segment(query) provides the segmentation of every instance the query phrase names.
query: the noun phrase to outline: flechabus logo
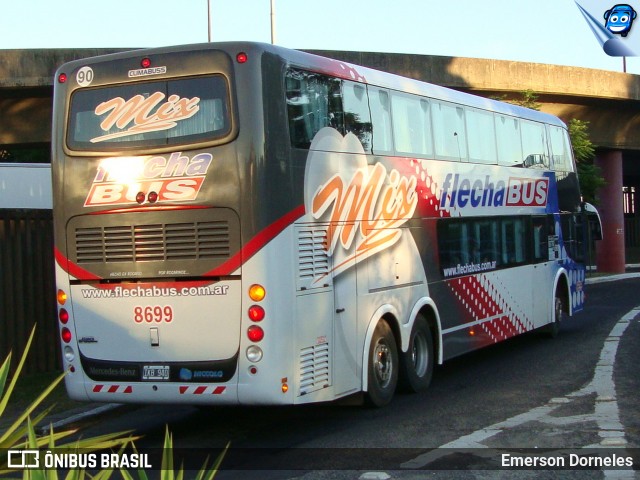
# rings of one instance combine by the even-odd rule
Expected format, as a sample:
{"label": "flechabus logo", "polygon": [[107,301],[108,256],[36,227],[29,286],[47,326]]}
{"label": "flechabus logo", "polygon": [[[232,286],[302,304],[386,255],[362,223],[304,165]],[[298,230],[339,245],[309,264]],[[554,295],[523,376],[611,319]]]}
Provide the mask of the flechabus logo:
{"label": "flechabus logo", "polygon": [[155,192],[157,196],[157,202],[168,201],[192,201],[196,199],[212,161],[212,155],[208,153],[202,153],[189,157],[179,152],[171,154],[168,159],[162,156],[125,158],[109,158],[102,161],[99,165],[84,206],[105,206],[129,204],[138,204],[136,197],[141,191],[146,197],[149,192]]}
{"label": "flechabus logo", "polygon": [[549,178],[509,177],[507,181],[501,180],[494,181],[488,174],[484,179],[466,177],[460,174],[447,174],[443,183],[440,204],[441,209],[457,208],[500,207],[545,207],[547,203],[549,184]]}

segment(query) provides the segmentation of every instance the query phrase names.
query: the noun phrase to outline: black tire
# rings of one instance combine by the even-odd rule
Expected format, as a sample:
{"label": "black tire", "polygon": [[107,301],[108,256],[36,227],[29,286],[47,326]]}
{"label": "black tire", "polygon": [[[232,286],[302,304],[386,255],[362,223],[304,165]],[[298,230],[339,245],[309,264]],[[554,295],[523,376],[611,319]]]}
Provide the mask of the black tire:
{"label": "black tire", "polygon": [[560,296],[557,290],[554,299],[554,305],[553,320],[549,325],[545,326],[543,331],[546,337],[551,338],[555,338],[558,336],[560,329],[560,325],[564,317],[564,301],[562,296]]}
{"label": "black tire", "polygon": [[435,355],[434,354],[433,339],[431,331],[426,320],[422,315],[418,314],[416,318],[412,329],[407,352],[400,354],[400,372],[399,385],[403,391],[416,393],[426,390],[430,384],[433,375]]}
{"label": "black tire", "polygon": [[378,323],[372,337],[368,357],[368,390],[366,393],[366,399],[368,404],[375,407],[381,407],[390,403],[394,395],[398,380],[399,365],[398,352],[393,332],[385,320],[381,319]]}

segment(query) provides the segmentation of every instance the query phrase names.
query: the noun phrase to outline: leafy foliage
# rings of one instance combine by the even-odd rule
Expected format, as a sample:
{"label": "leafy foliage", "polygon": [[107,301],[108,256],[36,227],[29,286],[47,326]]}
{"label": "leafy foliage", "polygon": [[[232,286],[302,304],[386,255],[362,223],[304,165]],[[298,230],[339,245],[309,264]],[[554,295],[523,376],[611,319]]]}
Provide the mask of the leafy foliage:
{"label": "leafy foliage", "polygon": [[542,105],[538,101],[538,95],[532,90],[528,89],[521,92],[522,98],[514,100],[510,102],[517,105],[539,111]]}
{"label": "leafy foliage", "polygon": [[595,147],[589,137],[588,128],[589,122],[576,119],[571,119],[568,125],[572,146],[576,160],[582,195],[585,201],[597,205],[598,201],[597,193],[606,183],[602,176],[601,168],[594,164],[595,152]]}
{"label": "leafy foliage", "polygon": [[[132,437],[129,432],[115,433],[73,441],[68,443],[58,444],[59,441],[79,432],[75,430],[54,433],[51,427],[47,436],[38,436],[35,431],[35,426],[51,411],[52,406],[37,414],[32,422],[31,416],[45,399],[64,378],[65,374],[61,374],[32,402],[4,432],[0,432],[0,478],[5,473],[9,473],[7,453],[8,449],[47,449],[62,448],[85,453],[116,449],[122,454],[129,445],[135,450],[134,441],[141,437]],[[0,420],[6,409],[10,398],[23,367],[35,333],[34,327],[11,381],[7,384],[12,355],[11,351],[0,367]],[[183,480],[184,472],[182,467],[175,473],[173,466],[173,439],[167,428],[165,438],[162,462],[161,480]],[[111,478],[114,470],[102,470],[90,475],[82,469],[75,469],[68,472],[64,478],[66,480],[81,480],[88,478],[103,480]],[[58,472],[53,469],[24,469],[23,480],[58,480]],[[197,480],[213,480],[229,447],[228,443],[226,447],[218,457],[211,468],[207,469],[206,461],[197,476]],[[121,477],[127,480],[134,480],[133,476],[125,470],[120,470]],[[138,480],[148,480],[145,470],[138,470]]]}

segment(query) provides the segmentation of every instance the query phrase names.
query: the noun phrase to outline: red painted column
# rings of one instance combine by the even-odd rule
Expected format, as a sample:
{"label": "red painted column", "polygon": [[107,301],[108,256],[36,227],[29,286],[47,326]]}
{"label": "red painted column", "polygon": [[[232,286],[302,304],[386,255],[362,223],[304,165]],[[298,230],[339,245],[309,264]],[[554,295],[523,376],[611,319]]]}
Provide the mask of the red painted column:
{"label": "red painted column", "polygon": [[599,192],[599,201],[598,210],[601,216],[603,231],[603,240],[596,243],[596,254],[597,272],[624,273],[625,269],[625,240],[624,231],[623,184],[623,164],[621,151],[599,152],[594,162],[601,168],[606,185]]}

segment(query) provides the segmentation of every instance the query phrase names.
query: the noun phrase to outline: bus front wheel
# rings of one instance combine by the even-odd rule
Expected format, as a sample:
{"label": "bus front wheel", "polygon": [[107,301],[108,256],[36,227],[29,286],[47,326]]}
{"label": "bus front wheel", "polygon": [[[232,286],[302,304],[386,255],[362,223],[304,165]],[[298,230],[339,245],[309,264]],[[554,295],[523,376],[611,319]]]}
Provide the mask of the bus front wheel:
{"label": "bus front wheel", "polygon": [[368,389],[366,397],[368,405],[377,407],[381,407],[388,404],[392,399],[397,385],[399,368],[398,353],[394,335],[386,320],[381,319],[377,324],[371,340],[368,357]]}
{"label": "bus front wheel", "polygon": [[413,325],[408,349],[406,353],[401,353],[400,358],[401,367],[400,374],[400,386],[405,391],[417,393],[426,390],[431,382],[434,366],[434,356],[433,339],[431,331],[425,318],[419,313]]}
{"label": "bus front wheel", "polygon": [[563,319],[564,313],[564,304],[563,297],[559,295],[559,292],[556,292],[554,299],[554,307],[553,318],[551,323],[547,325],[544,331],[545,335],[550,338],[555,338],[558,336],[560,328],[560,324]]}

